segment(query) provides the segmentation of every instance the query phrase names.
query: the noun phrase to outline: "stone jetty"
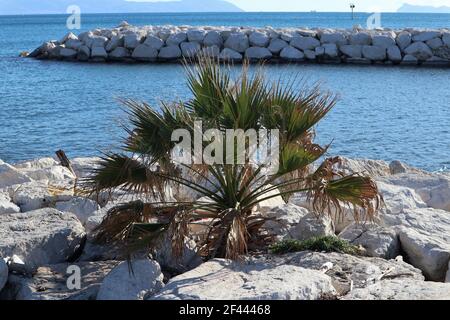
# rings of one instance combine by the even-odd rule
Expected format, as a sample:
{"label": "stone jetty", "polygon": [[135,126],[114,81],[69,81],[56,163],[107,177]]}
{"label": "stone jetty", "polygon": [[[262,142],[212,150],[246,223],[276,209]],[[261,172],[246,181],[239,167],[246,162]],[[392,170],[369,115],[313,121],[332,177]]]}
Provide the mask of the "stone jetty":
{"label": "stone jetty", "polygon": [[133,26],[123,21],[118,27],[109,29],[97,29],[78,34],[69,33],[61,39],[46,42],[29,54],[28,57],[40,59],[92,62],[178,62],[184,59],[194,59],[200,55],[207,55],[223,61],[241,62],[245,60],[252,62],[266,61],[282,63],[294,63],[299,62],[392,65],[417,65],[450,67],[450,29],[430,30],[405,29],[399,30],[385,29],[367,30],[357,27],[350,29],[328,29],[286,28],[278,29],[270,27],[261,28],[239,27],[209,27],[173,26]]}

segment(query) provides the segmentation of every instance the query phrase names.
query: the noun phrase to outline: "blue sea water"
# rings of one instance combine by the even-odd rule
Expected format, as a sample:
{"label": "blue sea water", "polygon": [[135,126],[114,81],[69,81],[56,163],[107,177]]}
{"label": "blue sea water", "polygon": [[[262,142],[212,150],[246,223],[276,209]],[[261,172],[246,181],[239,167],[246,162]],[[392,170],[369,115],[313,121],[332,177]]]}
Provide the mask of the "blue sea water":
{"label": "blue sea water", "polygon": [[[50,155],[58,149],[63,148],[70,157],[99,155],[99,150],[107,150],[115,148],[123,135],[119,125],[126,120],[117,97],[128,97],[148,101],[157,107],[160,100],[188,99],[189,95],[181,65],[125,65],[68,63],[17,58],[19,52],[33,49],[46,40],[61,38],[66,32],[65,15],[44,15],[40,16],[0,16],[0,159],[12,162]],[[337,106],[317,128],[318,141],[325,143],[333,141],[330,154],[389,160],[397,159],[427,170],[438,170],[450,166],[450,70],[429,68],[404,68],[298,64],[300,65],[267,66],[266,74],[271,79],[290,78],[296,75],[310,83],[320,81],[323,88],[339,94],[341,98]],[[295,27],[305,26],[310,27],[351,28],[354,24],[364,24],[369,14],[358,13],[353,21],[347,13],[251,13],[213,14],[110,14],[82,16],[82,31],[100,27],[112,27],[125,20],[134,25],[161,24],[186,25],[213,25]],[[382,14],[383,27],[450,28],[450,14]]]}

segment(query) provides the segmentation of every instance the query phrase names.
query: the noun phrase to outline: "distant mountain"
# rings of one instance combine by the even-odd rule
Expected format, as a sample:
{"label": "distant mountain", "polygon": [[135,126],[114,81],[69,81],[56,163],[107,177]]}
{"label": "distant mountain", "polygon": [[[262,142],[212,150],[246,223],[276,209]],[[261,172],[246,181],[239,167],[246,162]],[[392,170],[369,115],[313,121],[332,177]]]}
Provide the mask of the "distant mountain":
{"label": "distant mountain", "polygon": [[428,6],[424,6],[407,4],[403,4],[398,10],[397,12],[404,13],[450,13],[450,7],[444,6],[438,7]]}
{"label": "distant mountain", "polygon": [[150,2],[137,2],[121,0],[22,0],[0,0],[0,15],[23,14],[64,14],[69,6],[74,5],[78,5],[83,13],[127,13],[150,12],[241,12],[242,10],[236,6],[226,1],[220,0],[190,0]]}

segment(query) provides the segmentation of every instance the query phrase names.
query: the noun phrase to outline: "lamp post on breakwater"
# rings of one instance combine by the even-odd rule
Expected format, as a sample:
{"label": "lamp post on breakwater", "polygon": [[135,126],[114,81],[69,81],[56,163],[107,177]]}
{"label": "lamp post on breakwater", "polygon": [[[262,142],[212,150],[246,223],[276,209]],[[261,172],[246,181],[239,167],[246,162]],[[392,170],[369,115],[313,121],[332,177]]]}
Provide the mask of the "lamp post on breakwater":
{"label": "lamp post on breakwater", "polygon": [[354,20],[354,11],[355,7],[356,7],[354,3],[352,3],[351,2],[350,7],[352,14],[352,20]]}

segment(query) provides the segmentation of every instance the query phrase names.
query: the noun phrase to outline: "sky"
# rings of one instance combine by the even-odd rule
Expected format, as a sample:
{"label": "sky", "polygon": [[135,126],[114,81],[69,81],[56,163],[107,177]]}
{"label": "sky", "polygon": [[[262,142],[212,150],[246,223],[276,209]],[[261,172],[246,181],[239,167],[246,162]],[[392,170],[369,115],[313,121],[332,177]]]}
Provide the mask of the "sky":
{"label": "sky", "polygon": [[450,6],[450,0],[316,0],[312,1],[302,0],[226,0],[233,3],[246,11],[296,11],[307,12],[312,10],[337,12],[342,11],[349,11],[349,5],[352,1],[356,6],[356,11],[371,12],[394,12],[405,3],[416,5],[439,6]]}

